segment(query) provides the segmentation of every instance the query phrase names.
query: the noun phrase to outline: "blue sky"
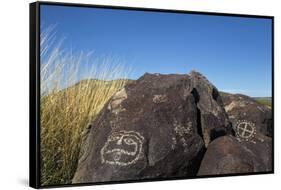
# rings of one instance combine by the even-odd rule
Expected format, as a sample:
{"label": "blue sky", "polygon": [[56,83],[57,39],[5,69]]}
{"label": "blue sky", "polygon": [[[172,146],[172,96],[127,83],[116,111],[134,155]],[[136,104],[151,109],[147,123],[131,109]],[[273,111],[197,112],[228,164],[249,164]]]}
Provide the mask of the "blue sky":
{"label": "blue sky", "polygon": [[146,72],[153,73],[178,73],[182,74],[187,73],[191,70],[197,70],[206,76],[219,90],[234,93],[240,93],[252,96],[271,96],[271,79],[272,75],[271,56],[271,19],[236,17],[216,16],[152,12],[87,8],[69,7],[49,5],[41,5],[41,21],[43,28],[56,24],[56,35],[67,38],[63,44],[63,48],[68,49],[72,47],[74,51],[94,51],[96,57],[109,56],[118,58],[124,64],[133,69],[130,78],[137,79]]}

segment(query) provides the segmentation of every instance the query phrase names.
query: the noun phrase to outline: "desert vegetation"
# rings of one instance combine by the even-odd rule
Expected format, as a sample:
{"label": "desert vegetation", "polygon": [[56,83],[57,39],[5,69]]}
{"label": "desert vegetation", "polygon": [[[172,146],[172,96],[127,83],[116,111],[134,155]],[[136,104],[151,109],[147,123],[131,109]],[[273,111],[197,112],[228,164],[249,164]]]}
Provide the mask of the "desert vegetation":
{"label": "desert vegetation", "polygon": [[[131,69],[124,66],[113,58],[106,57],[100,58],[94,56],[95,54],[91,52],[84,52],[78,53],[69,49],[65,49],[64,43],[64,39],[57,38],[54,27],[49,27],[41,32],[40,50],[41,66],[41,84],[40,89],[41,93],[40,102],[40,125],[41,175],[41,185],[47,185],[70,184],[77,167],[83,132],[88,123],[94,120],[97,115],[111,96],[131,81],[127,79]],[[255,98],[255,100],[261,104],[271,107],[271,98]],[[220,92],[221,96],[229,93]]]}
{"label": "desert vegetation", "polygon": [[[272,105],[272,98],[270,97],[252,97],[254,100],[260,104],[265,106],[271,109]],[[220,95],[222,96],[227,95],[231,95],[231,93],[224,92],[220,91]]]}
{"label": "desert vegetation", "polygon": [[258,97],[253,99],[257,100],[256,101],[263,105],[267,106],[269,108],[273,107],[272,106],[272,101],[271,97]]}
{"label": "desert vegetation", "polygon": [[40,110],[41,134],[41,181],[42,185],[62,184],[66,184],[70,183],[76,169],[78,160],[81,143],[81,135],[88,122],[94,119],[97,114],[112,95],[126,84],[128,80],[125,79],[129,73],[128,68],[125,69],[121,64],[109,58],[93,58],[93,54],[87,53],[73,54],[71,49],[63,49],[62,45],[64,41],[56,38],[54,27],[50,27],[41,32],[41,90],[41,106]]}

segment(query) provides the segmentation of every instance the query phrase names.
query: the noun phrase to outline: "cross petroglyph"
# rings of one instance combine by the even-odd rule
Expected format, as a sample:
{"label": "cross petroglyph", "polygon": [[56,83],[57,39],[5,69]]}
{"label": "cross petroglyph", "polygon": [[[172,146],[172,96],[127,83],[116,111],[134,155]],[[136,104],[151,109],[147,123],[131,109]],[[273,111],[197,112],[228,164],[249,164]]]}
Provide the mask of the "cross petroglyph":
{"label": "cross petroglyph", "polygon": [[239,139],[239,140],[243,140],[248,141],[252,139],[255,135],[256,133],[255,124],[251,122],[243,120],[242,121],[238,121],[236,128],[236,134]]}

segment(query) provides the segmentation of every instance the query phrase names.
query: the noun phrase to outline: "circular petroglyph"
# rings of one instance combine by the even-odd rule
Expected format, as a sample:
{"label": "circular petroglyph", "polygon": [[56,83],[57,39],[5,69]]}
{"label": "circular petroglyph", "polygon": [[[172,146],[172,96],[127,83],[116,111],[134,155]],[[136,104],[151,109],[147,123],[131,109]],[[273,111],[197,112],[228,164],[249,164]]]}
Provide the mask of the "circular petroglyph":
{"label": "circular petroglyph", "polygon": [[118,131],[120,132],[115,132],[110,135],[107,140],[105,144],[101,150],[101,159],[102,163],[104,163],[114,165],[125,166],[136,163],[139,159],[142,151],[142,149],[144,138],[140,133],[133,131]]}
{"label": "circular petroglyph", "polygon": [[236,133],[239,138],[247,141],[248,140],[252,138],[253,138],[256,133],[255,124],[251,122],[243,120],[242,121],[238,121],[236,128]]}

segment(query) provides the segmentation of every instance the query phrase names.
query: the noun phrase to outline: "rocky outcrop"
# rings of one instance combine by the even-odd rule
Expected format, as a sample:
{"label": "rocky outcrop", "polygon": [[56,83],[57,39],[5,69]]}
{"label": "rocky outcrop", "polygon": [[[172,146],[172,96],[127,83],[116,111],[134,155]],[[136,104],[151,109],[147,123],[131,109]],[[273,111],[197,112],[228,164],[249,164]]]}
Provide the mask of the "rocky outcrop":
{"label": "rocky outcrop", "polygon": [[146,74],[139,79],[127,85],[113,96],[104,107],[94,121],[89,124],[82,147],[77,170],[73,179],[73,183],[80,183],[110,181],[130,180],[165,177],[179,177],[196,176],[204,153],[210,142],[221,136],[232,134],[231,126],[223,107],[222,101],[217,89],[204,77],[197,72],[192,72],[188,75],[178,75]]}
{"label": "rocky outcrop", "polygon": [[178,75],[146,74],[137,80],[129,83],[109,100],[94,120],[86,128],[83,134],[83,141],[77,169],[72,182],[79,183],[131,180],[162,178],[232,174],[259,172],[272,172],[272,120],[271,110],[247,96],[226,94],[224,93],[222,97],[215,86],[210,83],[205,77],[194,70],[186,75]]}
{"label": "rocky outcrop", "polygon": [[223,104],[235,131],[237,131],[239,127],[240,123],[246,122],[247,123],[251,123],[251,125],[254,125],[254,129],[258,132],[262,134],[267,136],[272,137],[272,110],[269,108],[259,103],[252,98],[249,97],[244,95],[238,94],[231,94],[223,93],[222,96]]}
{"label": "rocky outcrop", "polygon": [[222,100],[226,111],[232,124],[235,133],[234,136],[226,136],[218,138],[209,145],[201,164],[198,174],[200,176],[209,175],[232,174],[262,172],[268,172],[272,171],[272,139],[270,138],[272,135],[271,109],[268,108],[260,104],[253,99],[247,96],[238,94],[232,94],[222,93]]}
{"label": "rocky outcrop", "polygon": [[197,103],[198,111],[200,115],[198,119],[200,118],[200,123],[205,144],[207,146],[211,141],[219,136],[222,136],[228,134],[233,134],[232,126],[224,109],[223,103],[221,97],[217,88],[208,81],[204,76],[197,72],[193,71],[190,73],[191,83],[193,88],[193,92],[192,92],[197,99]]}
{"label": "rocky outcrop", "polygon": [[198,174],[198,176],[230,174],[252,173],[255,172],[265,172],[272,171],[272,154],[271,150],[272,150],[271,138],[264,136],[260,136],[259,138],[255,138],[256,142],[251,142],[247,141],[239,142],[235,137],[231,136],[225,136],[219,138],[215,140],[209,145],[207,150],[202,161]]}

